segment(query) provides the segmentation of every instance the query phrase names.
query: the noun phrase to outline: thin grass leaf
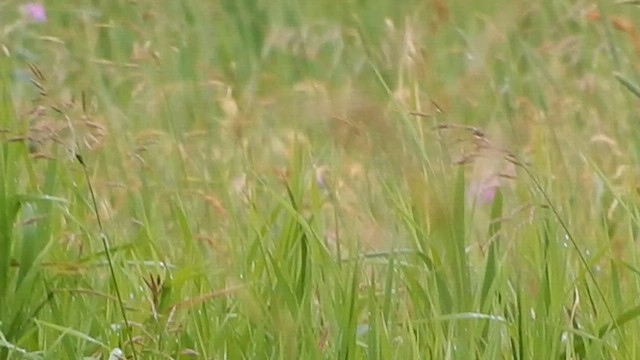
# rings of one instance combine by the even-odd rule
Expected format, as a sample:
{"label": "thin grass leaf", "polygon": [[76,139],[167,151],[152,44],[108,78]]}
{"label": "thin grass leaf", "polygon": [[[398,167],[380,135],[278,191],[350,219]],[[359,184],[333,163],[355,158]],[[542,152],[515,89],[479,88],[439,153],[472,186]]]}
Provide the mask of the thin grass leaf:
{"label": "thin grass leaf", "polygon": [[637,97],[640,97],[640,87],[636,83],[619,73],[614,73],[614,75],[618,81],[634,95]]}
{"label": "thin grass leaf", "polygon": [[382,310],[383,318],[386,324],[390,323],[391,319],[391,307],[393,295],[395,293],[394,282],[394,274],[396,273],[395,264],[395,260],[394,251],[392,251],[388,260],[387,265],[385,272],[386,277],[384,287],[384,298]]}
{"label": "thin grass leaf", "polygon": [[79,331],[72,328],[67,327],[55,324],[38,319],[34,319],[34,321],[37,325],[55,330],[60,332],[66,335],[72,336],[81,340],[97,345],[107,351],[111,348],[109,347],[97,339]]}
{"label": "thin grass leaf", "polygon": [[5,308],[5,303],[7,296],[10,296],[9,285],[9,276],[11,261],[11,257],[14,239],[13,232],[14,226],[21,204],[17,197],[7,194],[0,189],[0,244],[1,248],[0,255],[0,308]]}
{"label": "thin grass leaf", "polygon": [[36,219],[37,216],[41,216],[35,211],[36,207],[29,203],[27,203],[22,206],[23,217],[28,221],[32,221],[24,226],[22,232],[20,261],[20,268],[18,274],[16,286],[19,287],[26,276],[36,264],[36,260],[45,249],[50,237],[46,231],[40,231],[40,220]]}
{"label": "thin grass leaf", "polygon": [[466,201],[465,192],[466,184],[464,167],[460,166],[458,169],[454,197],[453,206],[452,238],[450,239],[455,250],[455,266],[453,270],[456,275],[456,284],[457,292],[456,296],[460,309],[469,309],[471,305],[472,297],[471,293],[469,267],[466,251],[466,224],[465,219],[466,215],[465,206]]}
{"label": "thin grass leaf", "polygon": [[[64,323],[64,316],[58,300],[53,296],[49,304],[49,307],[54,320],[58,323]],[[61,340],[62,342],[62,346],[65,352],[66,352],[67,358],[73,358],[77,356],[74,350],[74,345],[70,339],[65,336],[63,336]]]}
{"label": "thin grass leaf", "polygon": [[620,330],[627,323],[632,321],[640,316],[640,305],[638,305],[620,314],[616,317],[614,321],[600,327],[598,333],[598,337],[602,338],[606,335],[613,329]]}
{"label": "thin grass leaf", "polygon": [[174,217],[177,221],[180,227],[183,243],[187,251],[191,250],[194,244],[193,238],[193,234],[189,225],[188,218],[186,214],[182,203],[179,198],[171,202],[171,207]]}
{"label": "thin grass leaf", "polygon": [[[9,143],[2,141],[0,145],[0,321],[3,320],[3,310],[7,308],[6,304],[7,298],[13,293],[10,288],[11,255],[15,240],[13,236],[14,226],[21,203],[20,199],[15,196],[17,192],[15,179],[16,167],[16,153]],[[11,82],[10,75],[12,63],[3,57],[0,60],[0,128],[13,128],[15,119],[10,87]]]}
{"label": "thin grass leaf", "polygon": [[492,206],[488,236],[490,243],[485,264],[485,269],[480,296],[481,309],[486,309],[489,301],[489,292],[497,276],[498,271],[499,271],[497,262],[499,239],[498,235],[500,230],[502,214],[503,200],[501,191],[497,189],[494,201]]}
{"label": "thin grass leaf", "polygon": [[356,358],[357,354],[356,347],[356,341],[358,329],[358,291],[360,267],[357,260],[350,269],[351,278],[348,290],[344,292],[342,303],[348,306],[344,309],[345,313],[345,317],[343,320],[343,325],[340,329],[338,349],[338,359],[345,360],[351,360]]}
{"label": "thin grass leaf", "polygon": [[22,357],[28,359],[42,359],[41,351],[34,352],[30,352],[25,349],[19,347],[12,343],[8,342],[6,338],[2,332],[0,332],[0,348],[3,348],[9,351],[9,355],[12,352],[18,353]]}
{"label": "thin grass leaf", "polygon": [[433,319],[433,321],[448,321],[467,320],[471,319],[472,320],[487,320],[501,322],[505,323],[508,321],[503,317],[498,315],[494,315],[478,313],[457,313],[455,314],[450,314],[438,316]]}

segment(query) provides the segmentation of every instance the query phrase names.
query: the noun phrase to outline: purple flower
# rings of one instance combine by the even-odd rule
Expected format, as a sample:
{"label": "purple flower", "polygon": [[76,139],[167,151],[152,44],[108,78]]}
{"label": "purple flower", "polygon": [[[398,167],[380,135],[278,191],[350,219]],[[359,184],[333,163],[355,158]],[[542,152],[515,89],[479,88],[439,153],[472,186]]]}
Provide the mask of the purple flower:
{"label": "purple flower", "polygon": [[32,21],[37,22],[45,22],[47,19],[46,11],[43,5],[38,3],[28,3],[22,6],[22,11],[25,16],[29,17]]}
{"label": "purple flower", "polygon": [[492,177],[482,181],[478,181],[472,182],[470,188],[470,192],[472,197],[474,201],[478,201],[482,204],[487,204],[493,202],[496,195],[497,191],[500,186],[500,183],[496,177]]}
{"label": "purple flower", "polygon": [[490,185],[492,186],[487,186],[482,189],[479,194],[479,198],[482,203],[490,203],[494,200],[496,193],[497,189],[497,185]]}

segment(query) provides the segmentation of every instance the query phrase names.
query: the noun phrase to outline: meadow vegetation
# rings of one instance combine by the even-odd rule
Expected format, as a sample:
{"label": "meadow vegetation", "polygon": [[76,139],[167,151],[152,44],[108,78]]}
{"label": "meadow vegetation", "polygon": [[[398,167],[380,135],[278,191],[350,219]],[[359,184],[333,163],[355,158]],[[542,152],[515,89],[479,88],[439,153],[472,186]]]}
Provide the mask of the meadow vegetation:
{"label": "meadow vegetation", "polygon": [[640,231],[640,84],[640,8],[636,1],[356,0],[289,1],[285,0],[69,0],[31,4],[10,0],[0,4],[0,359],[502,359],[640,359],[640,252],[638,246]]}

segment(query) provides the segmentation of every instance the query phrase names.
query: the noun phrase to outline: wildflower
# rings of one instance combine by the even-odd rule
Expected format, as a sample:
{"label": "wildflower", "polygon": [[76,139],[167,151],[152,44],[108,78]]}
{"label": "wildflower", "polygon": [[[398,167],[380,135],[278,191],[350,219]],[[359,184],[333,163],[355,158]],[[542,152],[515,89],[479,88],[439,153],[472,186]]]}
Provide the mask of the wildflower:
{"label": "wildflower", "polygon": [[38,3],[27,3],[21,7],[23,14],[31,20],[35,22],[45,22],[47,19],[46,11],[43,5]]}
{"label": "wildflower", "polygon": [[494,200],[496,193],[497,189],[497,185],[489,185],[491,186],[486,186],[482,189],[478,195],[479,195],[479,200],[483,203],[490,203]]}
{"label": "wildflower", "polygon": [[487,204],[493,202],[500,184],[497,177],[493,177],[480,181],[476,181],[471,183],[470,191],[472,198],[482,204]]}

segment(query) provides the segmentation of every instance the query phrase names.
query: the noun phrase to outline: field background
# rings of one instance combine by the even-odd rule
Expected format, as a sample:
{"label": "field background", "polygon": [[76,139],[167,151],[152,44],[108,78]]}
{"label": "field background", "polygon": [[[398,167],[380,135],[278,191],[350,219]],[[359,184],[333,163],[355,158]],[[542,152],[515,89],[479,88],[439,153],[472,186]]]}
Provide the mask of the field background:
{"label": "field background", "polygon": [[635,2],[450,0],[395,1],[191,0],[74,0],[45,2],[46,19],[33,12],[33,3],[0,1],[0,359],[117,359],[120,352],[130,359],[640,359],[640,260],[639,242],[640,87],[640,8]]}

